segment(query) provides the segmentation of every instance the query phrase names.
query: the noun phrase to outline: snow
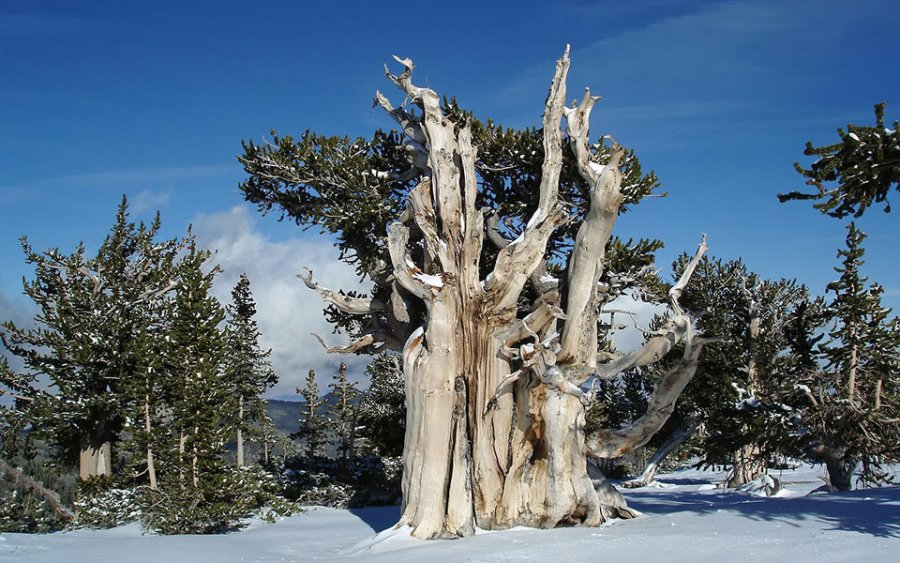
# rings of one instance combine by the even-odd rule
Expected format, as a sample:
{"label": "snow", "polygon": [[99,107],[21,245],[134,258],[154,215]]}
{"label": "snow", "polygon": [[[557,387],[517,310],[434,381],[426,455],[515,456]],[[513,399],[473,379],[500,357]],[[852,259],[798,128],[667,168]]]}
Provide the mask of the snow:
{"label": "snow", "polygon": [[0,534],[0,562],[46,563],[87,561],[146,562],[271,562],[328,561],[383,562],[458,561],[481,562],[520,561],[562,562],[613,561],[789,561],[794,562],[893,561],[900,546],[900,486],[832,494],[813,492],[823,484],[823,468],[802,466],[794,471],[772,471],[785,487],[776,497],[763,497],[715,488],[726,473],[685,469],[659,476],[656,484],[623,492],[632,506],[644,514],[637,519],[610,523],[597,528],[568,528],[553,530],[517,529],[484,533],[460,540],[427,542],[409,537],[409,528],[391,529],[399,514],[399,506],[348,510],[313,508],[270,525],[254,520],[241,532],[215,536],[144,536],[136,523],[104,531],[84,530],[46,535]]}
{"label": "snow", "polygon": [[410,335],[405,343],[403,348],[404,352],[408,349],[414,341],[418,339],[424,334],[425,330],[425,326],[423,325],[413,331]]}
{"label": "snow", "polygon": [[545,274],[540,277],[539,281],[543,284],[548,285],[559,286],[559,280],[555,277],[548,274]]}
{"label": "snow", "polygon": [[588,161],[588,164],[591,169],[599,176],[600,175],[605,171],[606,167],[605,165],[601,165],[597,163],[592,161]]}
{"label": "snow", "polygon": [[441,277],[437,275],[433,275],[424,273],[417,273],[412,276],[416,279],[429,286],[440,288],[444,286],[443,281]]}

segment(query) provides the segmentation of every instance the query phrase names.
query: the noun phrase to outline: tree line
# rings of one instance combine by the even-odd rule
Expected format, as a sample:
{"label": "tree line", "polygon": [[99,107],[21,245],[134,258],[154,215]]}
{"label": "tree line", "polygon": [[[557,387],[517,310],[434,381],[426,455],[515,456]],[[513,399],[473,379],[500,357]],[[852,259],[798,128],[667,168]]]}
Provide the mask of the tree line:
{"label": "tree line", "polygon": [[[220,269],[212,264],[210,251],[199,248],[189,229],[184,237],[161,240],[159,215],[149,224],[130,222],[127,201],[123,196],[114,225],[94,256],[81,244],[69,255],[57,249],[38,251],[22,238],[26,262],[34,268],[34,278],[24,283],[24,292],[36,305],[35,326],[22,327],[6,321],[0,331],[4,348],[22,363],[22,369],[12,370],[3,360],[0,391],[8,401],[2,406],[3,458],[27,464],[37,441],[49,447],[50,458],[61,468],[76,464],[80,481],[79,500],[89,503],[130,492],[148,528],[166,531],[208,531],[230,526],[236,516],[260,505],[274,489],[269,479],[247,464],[245,443],[260,440],[270,424],[262,394],[278,381],[269,362],[269,351],[260,348],[255,305],[247,276],[242,275],[232,291],[232,302],[223,305],[210,292]],[[227,444],[236,443],[234,462],[226,461]],[[90,517],[90,505],[79,510],[82,521]],[[118,517],[98,514],[100,519]]]}

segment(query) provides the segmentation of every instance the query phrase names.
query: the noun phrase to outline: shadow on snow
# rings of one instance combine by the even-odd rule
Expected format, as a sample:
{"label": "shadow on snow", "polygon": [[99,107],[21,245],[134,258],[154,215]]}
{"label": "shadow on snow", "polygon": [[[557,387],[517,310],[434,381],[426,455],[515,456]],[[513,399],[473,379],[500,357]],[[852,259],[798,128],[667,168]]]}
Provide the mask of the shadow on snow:
{"label": "shadow on snow", "polygon": [[[679,491],[665,488],[663,494],[654,490],[638,490],[624,491],[630,506],[646,514],[671,514],[685,512],[701,514],[719,511],[731,511],[757,521],[775,521],[797,527],[797,521],[814,520],[832,526],[829,529],[851,531],[881,537],[900,537],[900,486],[885,487],[830,494],[824,493],[795,498],[759,497],[731,491]],[[663,482],[673,481],[667,478]]]}

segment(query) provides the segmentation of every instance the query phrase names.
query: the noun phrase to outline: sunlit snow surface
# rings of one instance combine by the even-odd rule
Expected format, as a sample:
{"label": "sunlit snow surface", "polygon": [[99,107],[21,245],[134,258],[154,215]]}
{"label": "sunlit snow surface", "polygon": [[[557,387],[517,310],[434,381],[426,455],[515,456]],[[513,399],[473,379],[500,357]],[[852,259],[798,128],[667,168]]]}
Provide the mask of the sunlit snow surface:
{"label": "sunlit snow surface", "polygon": [[724,478],[724,473],[683,470],[660,476],[657,485],[624,491],[629,503],[644,514],[638,519],[611,523],[598,528],[572,528],[552,530],[519,529],[484,533],[457,541],[426,542],[410,538],[406,529],[382,531],[397,520],[398,507],[343,510],[316,508],[270,525],[254,521],[242,531],[221,536],[144,536],[137,524],[104,531],[78,531],[45,535],[0,534],[0,561],[47,562],[92,562],[96,561],[166,563],[189,562],[286,562],[293,561],[454,562],[539,561],[543,562],[644,561],[787,561],[793,562],[900,561],[900,486],[863,490],[842,494],[808,493],[822,485],[823,468],[805,466],[797,470],[771,473],[781,479],[787,489],[770,499],[739,492],[725,492],[710,485]]}

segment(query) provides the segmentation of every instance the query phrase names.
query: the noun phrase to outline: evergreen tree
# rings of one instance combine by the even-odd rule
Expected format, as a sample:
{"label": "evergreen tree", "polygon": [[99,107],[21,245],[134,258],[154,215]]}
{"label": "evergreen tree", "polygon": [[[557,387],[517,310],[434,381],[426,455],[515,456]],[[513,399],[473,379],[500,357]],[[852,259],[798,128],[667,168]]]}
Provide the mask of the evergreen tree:
{"label": "evergreen tree", "polygon": [[900,191],[900,125],[895,121],[892,129],[886,128],[884,122],[885,103],[875,104],[876,126],[860,126],[849,124],[846,131],[839,129],[840,143],[818,147],[807,141],[804,155],[818,157],[807,170],[798,163],[794,165],[797,171],[807,178],[807,184],[816,187],[816,193],[793,192],[778,195],[779,201],[798,200],[817,200],[813,207],[824,213],[839,218],[852,215],[859,218],[872,203],[884,203],[885,213],[891,209],[887,199],[891,189]]}
{"label": "evergreen tree", "polygon": [[882,469],[884,463],[897,460],[900,455],[900,429],[896,423],[900,413],[900,404],[897,400],[900,374],[900,323],[881,303],[882,288],[874,284],[866,287],[866,279],[861,273],[864,236],[852,222],[848,227],[846,247],[837,252],[842,264],[836,268],[841,277],[826,288],[834,295],[830,304],[820,300],[804,303],[794,309],[787,330],[792,351],[786,368],[792,379],[776,391],[778,400],[791,406],[790,416],[777,417],[770,425],[774,434],[772,441],[782,443],[794,454],[824,463],[828,471],[830,487],[839,490],[850,490],[854,472],[861,466],[861,483],[874,484],[890,480],[890,474]]}
{"label": "evergreen tree", "polygon": [[143,519],[146,527],[168,533],[209,533],[229,528],[250,507],[242,504],[239,484],[231,479],[225,460],[225,445],[234,432],[232,409],[235,403],[231,388],[224,375],[224,360],[227,343],[226,334],[220,327],[226,317],[223,307],[210,293],[218,268],[208,266],[210,253],[199,249],[192,243],[180,264],[180,283],[172,305],[163,364],[166,404],[170,414],[169,424],[157,431],[155,441],[163,455],[159,491],[150,490],[143,500]]}
{"label": "evergreen tree", "polygon": [[[0,333],[7,349],[23,361],[26,373],[19,378],[17,393],[28,397],[20,403],[38,434],[55,446],[60,457],[70,462],[78,459],[81,478],[111,474],[113,465],[113,445],[119,438],[127,417],[129,396],[123,390],[136,372],[141,353],[138,347],[140,336],[153,321],[154,303],[165,298],[175,285],[173,267],[176,256],[187,240],[176,239],[160,242],[156,240],[160,225],[158,216],[151,225],[136,225],[128,220],[127,200],[123,197],[116,216],[116,222],[94,258],[88,258],[84,246],[80,244],[71,255],[66,255],[55,249],[38,253],[22,238],[27,263],[35,267],[35,278],[24,286],[25,293],[38,305],[37,329],[22,329],[9,322],[4,324]],[[51,391],[37,390],[32,383],[39,374],[49,378]]]}
{"label": "evergreen tree", "polygon": [[224,447],[230,431],[223,423],[228,417],[231,398],[222,376],[225,342],[224,334],[219,327],[225,316],[224,309],[210,293],[214,277],[219,271],[217,266],[204,273],[210,253],[198,249],[192,244],[184,260],[180,286],[175,298],[169,335],[169,350],[166,355],[169,373],[170,388],[168,394],[173,416],[173,429],[178,435],[178,471],[180,484],[190,484],[201,493],[201,477],[213,473],[220,473]]}
{"label": "evergreen tree", "polygon": [[315,371],[311,369],[308,373],[305,387],[297,388],[297,392],[304,400],[298,431],[292,434],[291,438],[304,440],[306,444],[305,457],[313,459],[323,455],[323,448],[327,440],[328,425],[327,420],[320,411],[324,401],[319,395]]}
{"label": "evergreen tree", "polygon": [[732,471],[727,482],[728,486],[738,487],[765,474],[768,463],[775,453],[765,440],[767,413],[774,406],[769,400],[772,389],[783,375],[783,357],[789,346],[784,327],[787,311],[806,297],[806,288],[792,280],[767,280],[749,271],[740,260],[727,262],[709,257],[702,262],[683,298],[685,304],[697,317],[697,327],[706,334],[719,336],[723,341],[711,345],[701,358],[697,374],[686,391],[682,404],[677,408],[696,424],[702,424],[706,430],[703,446],[706,463],[732,464]]}
{"label": "evergreen tree", "polygon": [[384,352],[373,357],[366,370],[370,383],[360,402],[358,420],[360,427],[359,434],[376,455],[394,457],[402,455],[406,421],[406,414],[403,372],[399,355]]}
{"label": "evergreen tree", "polygon": [[266,401],[259,396],[278,381],[269,361],[271,350],[262,350],[259,345],[260,332],[255,317],[257,309],[250,290],[250,282],[246,274],[242,274],[232,291],[232,304],[228,307],[227,342],[225,376],[237,401],[235,426],[237,446],[237,465],[242,468],[245,464],[244,442],[247,435],[266,419]]}
{"label": "evergreen tree", "polygon": [[347,367],[345,363],[341,362],[337,374],[329,386],[334,399],[330,406],[328,415],[335,434],[333,443],[336,447],[342,464],[346,467],[347,463],[354,457],[354,444],[356,436],[357,408],[357,402],[360,392],[355,388],[356,383],[348,380],[346,372]]}

